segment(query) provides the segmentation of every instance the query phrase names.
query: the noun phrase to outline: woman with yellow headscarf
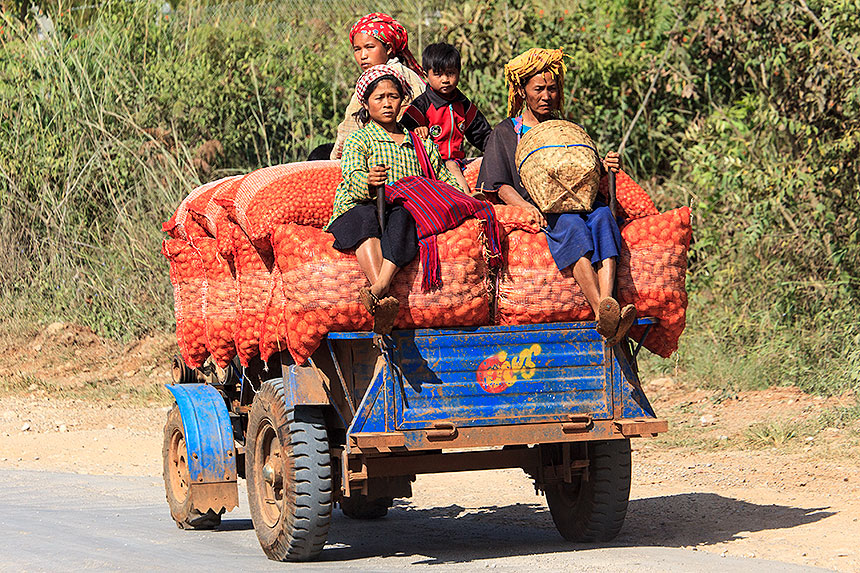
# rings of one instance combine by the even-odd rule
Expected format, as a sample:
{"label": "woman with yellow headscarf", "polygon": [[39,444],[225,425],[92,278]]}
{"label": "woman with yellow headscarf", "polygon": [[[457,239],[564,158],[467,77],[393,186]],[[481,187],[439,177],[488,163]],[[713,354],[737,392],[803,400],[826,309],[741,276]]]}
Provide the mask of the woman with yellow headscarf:
{"label": "woman with yellow headscarf", "polygon": [[[534,48],[512,59],[504,68],[508,89],[508,117],[497,125],[487,140],[477,186],[482,192],[496,194],[503,203],[526,208],[546,234],[549,249],[560,271],[569,268],[594,311],[598,323],[597,330],[611,346],[621,340],[635,320],[635,307],[628,305],[622,309],[613,297],[616,263],[620,251],[621,239],[617,222],[606,205],[597,200],[589,213],[542,214],[522,184],[514,159],[517,145],[523,134],[543,121],[558,118],[563,110],[564,96],[565,55],[562,49],[551,50]],[[602,162],[604,170],[620,170],[620,155],[611,151]]]}

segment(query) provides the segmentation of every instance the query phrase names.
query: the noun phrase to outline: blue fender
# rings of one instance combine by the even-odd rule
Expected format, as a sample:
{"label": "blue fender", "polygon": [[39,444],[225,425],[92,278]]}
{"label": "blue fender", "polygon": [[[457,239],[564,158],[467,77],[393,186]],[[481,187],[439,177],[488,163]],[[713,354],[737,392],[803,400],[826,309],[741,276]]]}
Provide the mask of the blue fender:
{"label": "blue fender", "polygon": [[187,453],[187,462],[192,484],[233,482],[237,481],[236,458],[232,425],[223,397],[212,387],[206,384],[178,384],[166,386],[173,395],[179,408],[184,429]]}

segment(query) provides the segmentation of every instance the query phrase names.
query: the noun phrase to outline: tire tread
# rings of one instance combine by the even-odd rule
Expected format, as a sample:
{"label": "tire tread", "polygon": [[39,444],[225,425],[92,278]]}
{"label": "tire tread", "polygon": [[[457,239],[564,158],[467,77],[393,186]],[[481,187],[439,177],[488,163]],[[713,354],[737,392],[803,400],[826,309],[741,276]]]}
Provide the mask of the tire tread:
{"label": "tire tread", "polygon": [[[629,497],[631,474],[630,445],[629,440],[610,440],[589,443],[589,481],[581,480],[579,484],[560,484],[547,490],[547,499],[553,520],[563,537],[573,542],[604,542],[613,540],[622,528],[626,515]],[[572,504],[565,502],[576,486],[576,501]]]}
{"label": "tire tread", "polygon": [[[322,413],[317,407],[300,406],[287,409],[283,381],[277,379],[264,382],[254,400],[251,417],[256,425],[261,410],[265,410],[282,443],[282,449],[288,451],[293,467],[293,478],[289,484],[295,500],[289,504],[288,515],[282,516],[275,528],[276,532],[271,538],[264,523],[257,527],[258,519],[254,519],[258,537],[265,553],[271,559],[279,561],[308,561],[317,558],[325,544],[331,521],[332,503],[332,473],[327,434]],[[251,496],[249,487],[249,503],[254,518],[256,506]],[[249,418],[249,440],[253,440]],[[249,476],[254,470],[249,467]],[[246,451],[253,451],[249,445]]]}

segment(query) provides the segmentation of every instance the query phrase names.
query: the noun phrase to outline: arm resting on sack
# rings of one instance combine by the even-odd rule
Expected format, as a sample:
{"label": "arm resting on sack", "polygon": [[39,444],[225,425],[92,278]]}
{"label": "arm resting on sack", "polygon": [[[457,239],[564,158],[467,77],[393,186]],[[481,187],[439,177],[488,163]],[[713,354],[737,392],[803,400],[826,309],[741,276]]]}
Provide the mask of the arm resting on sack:
{"label": "arm resting on sack", "polygon": [[535,223],[541,227],[547,226],[547,222],[540,210],[534,205],[523,199],[519,193],[510,185],[502,184],[497,191],[499,199],[508,205],[516,206],[524,209],[528,211],[530,215],[530,222]]}

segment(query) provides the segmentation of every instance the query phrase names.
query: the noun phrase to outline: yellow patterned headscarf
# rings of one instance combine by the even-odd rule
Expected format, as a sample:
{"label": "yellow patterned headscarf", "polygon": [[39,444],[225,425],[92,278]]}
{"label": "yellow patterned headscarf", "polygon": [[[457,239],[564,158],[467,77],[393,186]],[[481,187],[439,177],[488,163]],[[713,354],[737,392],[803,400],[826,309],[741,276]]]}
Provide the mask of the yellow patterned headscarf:
{"label": "yellow patterned headscarf", "polygon": [[508,116],[513,117],[523,109],[524,101],[518,91],[525,79],[540,73],[549,72],[557,79],[560,95],[559,111],[563,111],[564,101],[564,90],[563,85],[566,66],[563,60],[565,56],[563,49],[550,50],[537,48],[533,48],[514,58],[504,66],[504,71],[509,90],[508,97]]}

